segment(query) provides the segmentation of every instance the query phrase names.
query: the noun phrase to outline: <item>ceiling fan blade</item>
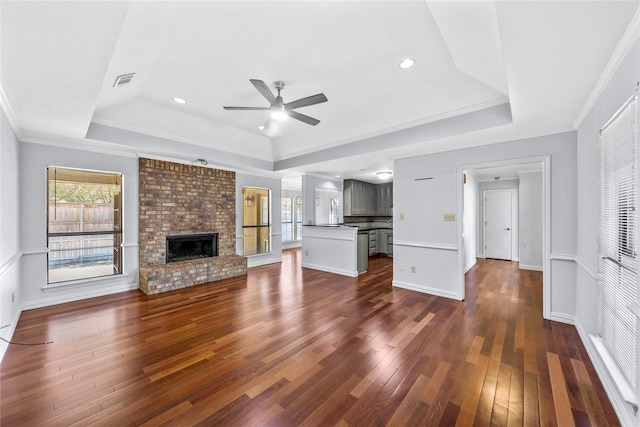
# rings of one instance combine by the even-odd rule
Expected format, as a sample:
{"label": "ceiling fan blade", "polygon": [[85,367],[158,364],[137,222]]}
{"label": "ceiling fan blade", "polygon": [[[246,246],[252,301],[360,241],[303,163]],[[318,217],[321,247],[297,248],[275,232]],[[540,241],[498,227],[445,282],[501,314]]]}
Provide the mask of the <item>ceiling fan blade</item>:
{"label": "ceiling fan blade", "polygon": [[308,124],[314,126],[321,122],[318,120],[309,116],[296,112],[297,111],[288,110],[288,114],[290,117]]}
{"label": "ceiling fan blade", "polygon": [[226,110],[268,110],[271,108],[269,107],[245,107],[227,106],[222,107]]}
{"label": "ceiling fan blade", "polygon": [[250,81],[254,86],[263,96],[265,98],[269,101],[270,104],[273,104],[276,100],[275,96],[273,94],[269,88],[264,82],[264,81],[256,79],[250,79]]}
{"label": "ceiling fan blade", "polygon": [[292,109],[318,104],[323,102],[327,102],[328,100],[324,94],[318,94],[299,99],[285,104],[286,108]]}

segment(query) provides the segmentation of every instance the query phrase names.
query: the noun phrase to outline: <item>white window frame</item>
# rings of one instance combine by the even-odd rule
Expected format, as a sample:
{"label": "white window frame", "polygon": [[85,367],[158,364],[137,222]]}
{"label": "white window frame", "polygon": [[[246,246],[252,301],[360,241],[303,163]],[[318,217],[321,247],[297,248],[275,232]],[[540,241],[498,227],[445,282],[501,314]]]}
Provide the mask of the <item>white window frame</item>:
{"label": "white window frame", "polygon": [[635,93],[614,115],[600,131],[600,195],[598,336],[592,340],[624,399],[636,409],[638,404],[639,377],[638,326],[638,177],[638,97]]}
{"label": "white window frame", "polygon": [[[53,287],[59,286],[72,282],[92,280],[98,278],[122,275],[124,258],[123,253],[123,238],[124,234],[123,225],[123,198],[124,176],[118,172],[88,170],[84,169],[52,166],[48,166],[46,175],[47,209],[46,219],[47,247],[47,285]],[[84,215],[81,213],[80,224],[80,230],[52,230],[51,226],[56,224],[55,219],[56,208],[59,201],[55,191],[57,187],[58,175],[61,181],[93,183],[98,184],[104,184],[108,181],[118,182],[119,192],[114,200],[112,229],[106,230],[102,227],[98,230],[82,229]],[[65,249],[58,247],[64,244],[64,238],[77,238],[81,242],[91,242],[101,238],[101,236],[112,236],[113,243],[109,246],[113,251],[112,266],[93,271],[89,270],[90,275],[72,274],[68,277],[64,274],[51,274],[58,268],[52,268],[53,253],[60,251],[70,252],[81,259],[87,249],[90,257],[95,257],[96,250],[105,248],[87,244]],[[50,194],[50,185],[52,181],[54,186],[54,194]],[[80,178],[89,181],[75,181]],[[81,211],[84,205],[82,202],[80,206]],[[52,207],[54,218],[52,218]]]}

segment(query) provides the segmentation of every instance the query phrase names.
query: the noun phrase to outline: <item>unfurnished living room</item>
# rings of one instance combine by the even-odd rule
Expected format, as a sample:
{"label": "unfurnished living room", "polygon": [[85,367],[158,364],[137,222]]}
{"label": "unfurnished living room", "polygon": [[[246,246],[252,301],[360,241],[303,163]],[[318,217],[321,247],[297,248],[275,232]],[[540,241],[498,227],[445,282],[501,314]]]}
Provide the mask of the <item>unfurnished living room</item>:
{"label": "unfurnished living room", "polygon": [[298,426],[639,425],[640,375],[638,275],[638,88],[640,84],[640,1],[629,1],[79,1],[0,1],[0,426],[134,425]]}

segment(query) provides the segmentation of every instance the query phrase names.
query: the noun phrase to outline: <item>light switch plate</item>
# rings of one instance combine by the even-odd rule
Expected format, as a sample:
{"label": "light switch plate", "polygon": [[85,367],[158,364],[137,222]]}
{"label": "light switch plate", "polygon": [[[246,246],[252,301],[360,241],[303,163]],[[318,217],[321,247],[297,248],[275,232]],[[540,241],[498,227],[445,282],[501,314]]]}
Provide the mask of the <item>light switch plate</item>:
{"label": "light switch plate", "polygon": [[455,221],[455,219],[456,215],[451,213],[447,214],[444,214],[444,221]]}

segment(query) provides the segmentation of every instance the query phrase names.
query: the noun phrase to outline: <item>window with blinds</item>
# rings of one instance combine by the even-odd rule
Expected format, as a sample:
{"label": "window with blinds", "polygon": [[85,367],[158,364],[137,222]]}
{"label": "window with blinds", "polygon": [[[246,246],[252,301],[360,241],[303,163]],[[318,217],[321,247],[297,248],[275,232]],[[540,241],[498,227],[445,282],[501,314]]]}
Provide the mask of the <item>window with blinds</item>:
{"label": "window with blinds", "polygon": [[638,220],[637,208],[638,196],[638,103],[636,94],[611,119],[600,132],[600,202],[599,263],[600,279],[598,333],[602,343],[624,377],[624,388],[636,389],[638,320],[637,316],[630,309],[638,299],[638,262],[637,258],[638,246],[637,226]]}

